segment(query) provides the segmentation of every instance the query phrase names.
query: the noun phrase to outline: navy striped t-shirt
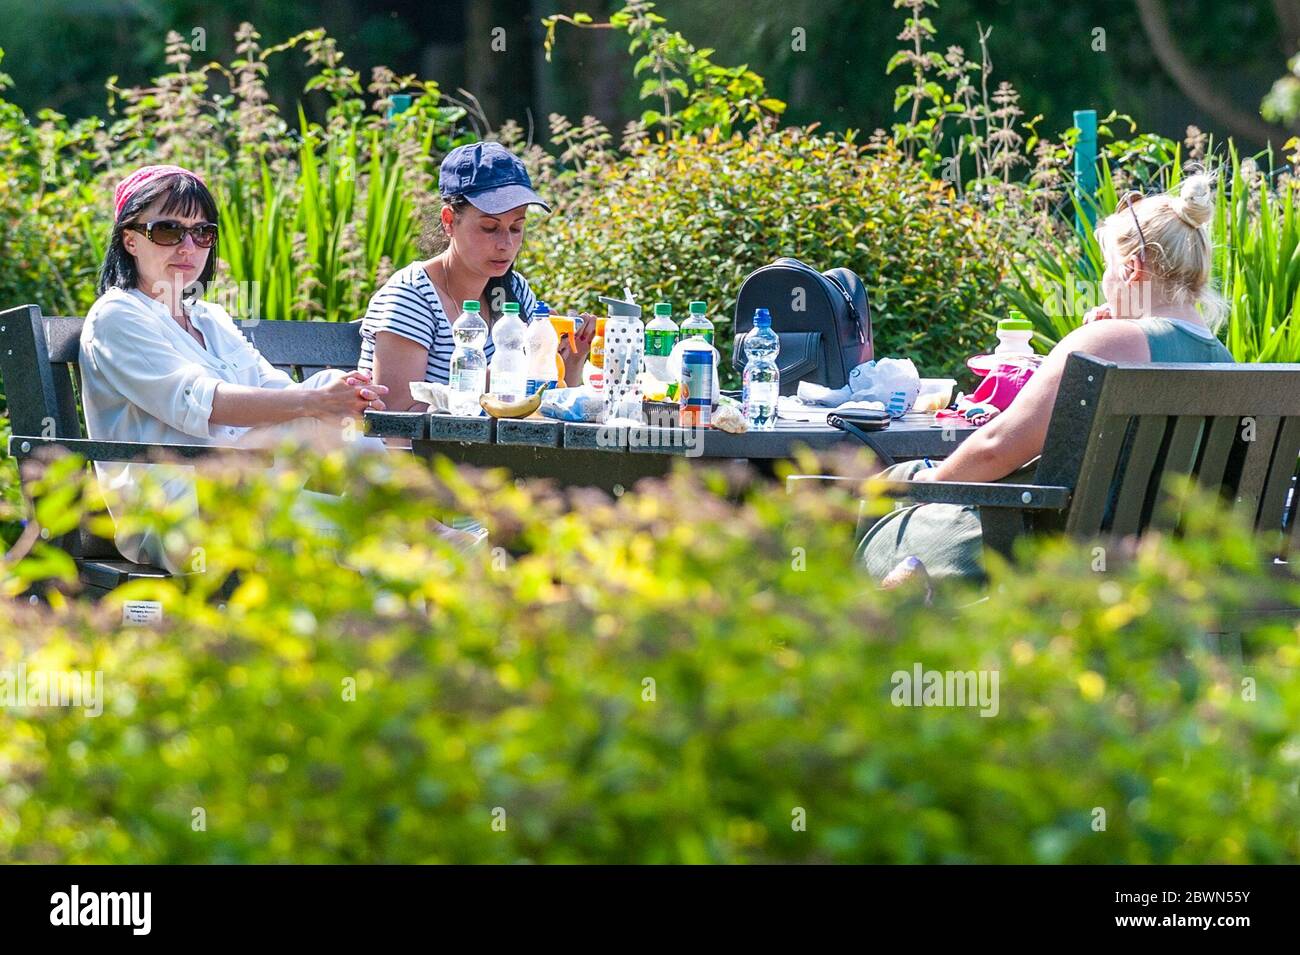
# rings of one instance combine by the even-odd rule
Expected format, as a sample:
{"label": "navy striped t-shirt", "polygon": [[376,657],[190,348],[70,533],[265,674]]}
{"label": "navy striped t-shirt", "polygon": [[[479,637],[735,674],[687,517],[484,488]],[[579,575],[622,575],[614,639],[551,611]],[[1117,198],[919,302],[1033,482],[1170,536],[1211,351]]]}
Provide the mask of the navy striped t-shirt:
{"label": "navy striped t-shirt", "polygon": [[[416,261],[396,272],[372,297],[361,325],[361,353],[358,368],[373,371],[375,337],[378,332],[387,331],[419,343],[428,349],[425,381],[449,383],[450,361],[454,346],[450,325],[460,313],[459,303],[448,314],[421,261]],[[526,323],[530,322],[538,301],[523,276],[514,271],[512,287],[513,298],[520,304],[521,319]],[[484,350],[489,362],[495,352],[490,330]]]}

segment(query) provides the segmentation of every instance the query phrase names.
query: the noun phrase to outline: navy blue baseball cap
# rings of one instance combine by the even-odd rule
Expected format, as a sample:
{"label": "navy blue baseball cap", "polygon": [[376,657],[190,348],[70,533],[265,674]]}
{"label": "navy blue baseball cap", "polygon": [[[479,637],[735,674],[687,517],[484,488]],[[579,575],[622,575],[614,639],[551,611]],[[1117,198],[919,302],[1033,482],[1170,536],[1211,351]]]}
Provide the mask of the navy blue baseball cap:
{"label": "navy blue baseball cap", "polygon": [[552,209],[532,188],[531,180],[522,161],[498,142],[477,142],[456,147],[446,155],[441,165],[439,181],[440,194],[445,198],[463,194],[471,204],[486,214],[497,215],[524,205],[539,205],[549,213]]}

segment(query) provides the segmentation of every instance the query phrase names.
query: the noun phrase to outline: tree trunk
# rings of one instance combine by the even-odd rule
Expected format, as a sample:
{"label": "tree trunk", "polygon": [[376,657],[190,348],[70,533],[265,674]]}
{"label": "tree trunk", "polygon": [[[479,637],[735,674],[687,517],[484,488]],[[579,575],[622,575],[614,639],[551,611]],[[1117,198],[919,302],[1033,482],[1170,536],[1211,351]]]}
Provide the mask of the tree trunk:
{"label": "tree trunk", "polygon": [[1300,50],[1300,0],[1273,0],[1272,4],[1279,27],[1284,57],[1288,60]]}
{"label": "tree trunk", "polygon": [[1280,146],[1290,136],[1286,130],[1265,121],[1257,113],[1241,109],[1216,91],[1214,81],[1200,72],[1182,53],[1174,39],[1162,0],[1135,0],[1143,28],[1161,65],[1178,87],[1191,101],[1234,135],[1262,144],[1270,141]]}

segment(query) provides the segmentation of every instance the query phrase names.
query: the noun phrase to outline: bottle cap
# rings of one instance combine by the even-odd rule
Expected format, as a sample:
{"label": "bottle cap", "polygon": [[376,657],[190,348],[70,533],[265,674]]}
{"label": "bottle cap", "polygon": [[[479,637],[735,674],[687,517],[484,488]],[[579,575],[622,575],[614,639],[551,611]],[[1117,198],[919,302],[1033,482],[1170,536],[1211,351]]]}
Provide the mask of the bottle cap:
{"label": "bottle cap", "polygon": [[541,316],[546,317],[550,315],[549,305],[543,301],[538,300],[534,312],[534,316]]}
{"label": "bottle cap", "polygon": [[462,310],[468,312],[477,312],[481,311],[481,306],[479,301],[475,300],[468,300],[463,302],[462,306]]}
{"label": "bottle cap", "polygon": [[632,302],[601,295],[599,300],[606,305],[609,317],[626,316],[639,318],[643,312],[640,306]]}
{"label": "bottle cap", "polygon": [[656,303],[654,307],[654,314],[657,316],[671,316],[672,312],[672,308],[671,303],[663,302],[661,303]]}
{"label": "bottle cap", "polygon": [[503,304],[502,309],[504,314],[520,314],[520,303],[508,302]]}
{"label": "bottle cap", "polygon": [[707,309],[707,304],[705,301],[697,300],[689,303],[689,312],[694,315],[698,314],[702,315],[706,313]]}
{"label": "bottle cap", "polygon": [[998,331],[1033,331],[1033,325],[1030,321],[1021,317],[1014,317],[1017,313],[1013,313],[1013,317],[1005,319],[1000,320],[997,325]]}
{"label": "bottle cap", "polygon": [[753,320],[755,327],[771,327],[771,318],[769,310],[766,308],[760,307],[755,309],[754,318]]}

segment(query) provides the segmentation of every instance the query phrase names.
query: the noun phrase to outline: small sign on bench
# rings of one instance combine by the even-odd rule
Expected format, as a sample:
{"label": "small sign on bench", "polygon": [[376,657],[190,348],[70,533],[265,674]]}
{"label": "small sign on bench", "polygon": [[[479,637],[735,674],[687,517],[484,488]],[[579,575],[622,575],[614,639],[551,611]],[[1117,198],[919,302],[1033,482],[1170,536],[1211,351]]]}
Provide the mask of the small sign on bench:
{"label": "small sign on bench", "polygon": [[161,623],[163,619],[163,610],[161,601],[145,600],[126,600],[123,605],[123,624],[134,624],[149,625]]}

